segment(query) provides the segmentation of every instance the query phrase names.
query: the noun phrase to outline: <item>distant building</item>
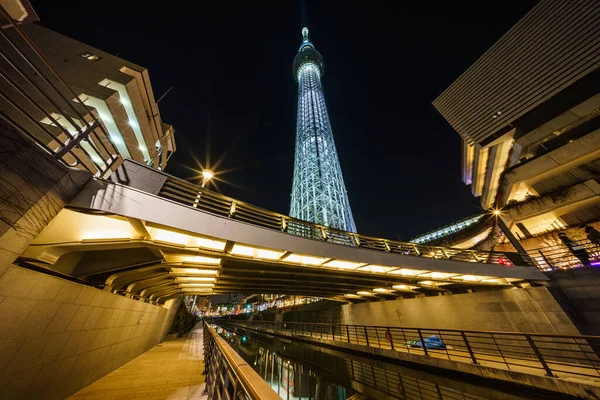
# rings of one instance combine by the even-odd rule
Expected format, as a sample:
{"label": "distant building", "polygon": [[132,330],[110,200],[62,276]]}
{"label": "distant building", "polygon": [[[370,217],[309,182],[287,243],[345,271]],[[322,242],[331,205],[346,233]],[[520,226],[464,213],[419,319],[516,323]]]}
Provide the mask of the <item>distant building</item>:
{"label": "distant building", "polygon": [[600,70],[600,30],[590,28],[600,25],[600,4],[594,0],[563,2],[543,0],[536,5],[489,49],[432,103],[462,138],[462,178],[465,184],[470,185],[473,195],[480,198],[482,208],[489,211],[486,217],[460,233],[448,232],[442,235],[431,235],[426,242],[453,245],[471,241],[477,235],[482,243],[497,220],[504,225],[504,231],[515,240],[521,240],[600,219]]}
{"label": "distant building", "polygon": [[[73,156],[67,154],[67,163],[76,165],[76,157],[82,161],[77,166],[95,172],[95,166],[107,166],[109,155],[101,149],[103,144],[120,155],[122,159],[129,158],[156,168],[164,169],[169,158],[176,149],[173,126],[163,123],[155,98],[147,69],[115,56],[35,24],[31,23],[20,27],[73,91],[69,92],[53,75],[15,29],[7,29],[10,37],[38,67],[43,70],[43,74],[37,73],[28,66],[26,61],[14,52],[15,66],[10,66],[3,60],[2,68],[14,81],[16,85],[5,85],[9,104],[3,99],[2,108],[6,113],[5,121],[17,129],[36,137],[41,145],[57,152],[61,149],[60,143],[70,143],[69,135],[76,138],[84,124],[81,118],[93,123],[92,113],[108,134],[110,143],[101,143],[102,139],[85,140],[73,149]],[[54,83],[66,101],[59,110],[52,103],[61,99],[43,79],[44,75],[50,78],[50,83]],[[108,166],[105,176],[118,167],[116,163]],[[80,97],[86,108],[75,102],[74,95]],[[42,87],[47,96],[36,90],[34,85]],[[49,134],[55,135],[59,141],[51,140]],[[22,75],[18,70],[26,71]]]}

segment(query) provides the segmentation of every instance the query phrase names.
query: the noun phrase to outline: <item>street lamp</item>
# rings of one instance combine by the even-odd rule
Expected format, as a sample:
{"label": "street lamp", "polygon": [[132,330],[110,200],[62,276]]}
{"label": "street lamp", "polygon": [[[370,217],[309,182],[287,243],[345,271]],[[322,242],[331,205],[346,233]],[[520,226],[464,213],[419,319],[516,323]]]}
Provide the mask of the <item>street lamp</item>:
{"label": "street lamp", "polygon": [[214,173],[210,170],[206,169],[202,171],[202,180],[201,187],[204,188],[207,183],[214,177]]}

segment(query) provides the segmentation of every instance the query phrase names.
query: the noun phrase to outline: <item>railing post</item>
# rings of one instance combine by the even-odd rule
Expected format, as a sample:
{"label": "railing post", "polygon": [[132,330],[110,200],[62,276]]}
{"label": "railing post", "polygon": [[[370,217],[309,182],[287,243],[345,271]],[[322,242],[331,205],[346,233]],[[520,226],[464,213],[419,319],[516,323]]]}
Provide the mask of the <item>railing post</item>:
{"label": "railing post", "polygon": [[336,341],[335,340],[335,325],[332,324],[332,340]]}
{"label": "railing post", "polygon": [[365,338],[366,340],[366,344],[369,348],[370,347],[369,342],[367,327],[365,326],[363,326],[364,330]]}
{"label": "railing post", "polygon": [[347,335],[348,343],[351,343],[349,331],[348,325],[346,325],[346,331]]}
{"label": "railing post", "polygon": [[229,217],[232,218],[234,215],[236,211],[236,202],[232,200],[229,213]]}
{"label": "railing post", "polygon": [[428,355],[428,351],[427,351],[425,342],[422,334],[421,329],[417,329],[420,340],[423,347],[424,353],[427,357]]}
{"label": "railing post", "polygon": [[285,216],[281,216],[281,230],[284,232],[288,231],[287,230],[287,221]]}
{"label": "railing post", "polygon": [[394,350],[394,346],[392,333],[390,329],[389,330],[389,326],[386,331],[386,337],[389,341],[391,346],[391,349]]}
{"label": "railing post", "polygon": [[533,340],[530,335],[526,334],[525,336],[529,344],[546,372],[546,375],[550,377],[555,377],[545,360],[544,360],[543,356],[535,344]]}
{"label": "railing post", "polygon": [[472,350],[470,343],[469,343],[464,331],[461,331],[461,335],[466,346],[473,363],[474,364],[478,364],[478,363]]}

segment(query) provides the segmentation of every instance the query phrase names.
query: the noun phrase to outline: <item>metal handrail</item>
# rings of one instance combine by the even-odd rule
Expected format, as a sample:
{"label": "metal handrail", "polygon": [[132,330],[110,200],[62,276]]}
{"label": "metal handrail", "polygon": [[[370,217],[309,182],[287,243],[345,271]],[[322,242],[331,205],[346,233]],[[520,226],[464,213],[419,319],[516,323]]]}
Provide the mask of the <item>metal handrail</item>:
{"label": "metal handrail", "polygon": [[411,243],[373,237],[340,230],[300,220],[255,206],[223,195],[197,185],[161,172],[167,178],[159,192],[159,196],[193,208],[249,223],[263,227],[313,239],[338,244],[380,251],[421,257],[501,265],[508,267],[517,265],[534,267],[531,261],[514,252],[489,252],[477,250],[452,248]]}
{"label": "metal handrail", "polygon": [[[318,323],[261,321],[237,322],[216,319],[214,323],[241,328],[284,332],[288,334],[305,336],[357,345],[451,360],[527,373],[540,374],[553,377],[600,377],[600,336],[567,335],[553,334],[488,331],[380,326]],[[442,340],[443,346],[436,346],[434,342],[428,340],[433,334]]]}
{"label": "metal handrail", "polygon": [[568,269],[583,266],[595,265],[596,263],[600,264],[600,245],[593,243],[587,239],[577,241],[573,241],[571,245],[574,249],[562,243],[554,246],[547,246],[542,248],[529,250],[527,252],[529,257],[541,270],[546,271]]}
{"label": "metal handrail", "polygon": [[237,400],[280,400],[280,398],[266,382],[213,330],[208,323],[204,322],[203,332],[204,346],[204,357],[206,380],[206,391],[208,395],[208,400],[216,399]]}
{"label": "metal handrail", "polygon": [[[121,158],[102,122],[95,116],[45,57],[42,52],[4,8],[0,4],[0,13],[10,22],[10,26],[0,27],[0,74],[3,84],[0,95],[7,107],[0,111],[0,116],[4,122],[35,143],[45,151],[66,166],[84,169],[99,177],[104,177],[120,163]],[[8,30],[13,30],[16,35],[12,35]],[[41,117],[47,121],[42,122]]]}

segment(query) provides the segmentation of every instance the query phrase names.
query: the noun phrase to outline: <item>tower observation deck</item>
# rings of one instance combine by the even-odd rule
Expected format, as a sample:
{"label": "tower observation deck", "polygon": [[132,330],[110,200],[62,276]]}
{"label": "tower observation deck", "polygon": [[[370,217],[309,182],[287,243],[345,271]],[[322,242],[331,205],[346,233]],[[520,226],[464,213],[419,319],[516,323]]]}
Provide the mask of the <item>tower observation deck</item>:
{"label": "tower observation deck", "polygon": [[308,39],[308,28],[302,28],[303,41],[293,63],[293,73],[298,85],[297,127],[294,170],[290,216],[314,223],[356,233],[356,228],[343,178],[325,102],[321,81],[324,71],[323,58]]}

